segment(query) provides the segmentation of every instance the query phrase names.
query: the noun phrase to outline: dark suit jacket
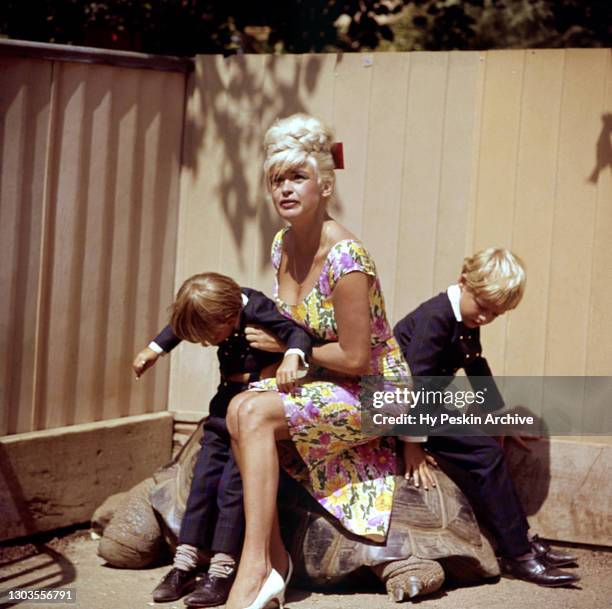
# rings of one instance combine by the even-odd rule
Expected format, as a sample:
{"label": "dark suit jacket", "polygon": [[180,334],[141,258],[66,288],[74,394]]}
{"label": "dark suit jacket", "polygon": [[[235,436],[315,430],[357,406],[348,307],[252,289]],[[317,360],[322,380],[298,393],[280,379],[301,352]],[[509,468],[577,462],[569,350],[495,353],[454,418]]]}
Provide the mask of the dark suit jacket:
{"label": "dark suit jacket", "polygon": [[[275,303],[262,293],[252,289],[242,287],[241,291],[249,300],[240,313],[239,327],[231,336],[218,345],[217,353],[219,361],[221,375],[226,377],[234,373],[250,372],[253,376],[251,380],[256,380],[258,373],[268,365],[277,361],[281,358],[283,354],[267,352],[251,347],[246,339],[244,331],[247,324],[257,324],[273,332],[286,344],[287,348],[300,348],[308,358],[312,349],[312,339],[309,334],[295,323],[280,313],[276,307]],[[154,340],[164,351],[168,352],[181,342],[168,324]]]}
{"label": "dark suit jacket", "polygon": [[463,368],[475,392],[486,388],[486,410],[496,410],[504,406],[503,399],[493,379],[491,369],[482,354],[479,328],[471,329],[456,320],[447,292],[442,292],[419,306],[395,325],[394,334],[414,376],[439,377],[434,384],[439,389],[449,384],[459,368]]}

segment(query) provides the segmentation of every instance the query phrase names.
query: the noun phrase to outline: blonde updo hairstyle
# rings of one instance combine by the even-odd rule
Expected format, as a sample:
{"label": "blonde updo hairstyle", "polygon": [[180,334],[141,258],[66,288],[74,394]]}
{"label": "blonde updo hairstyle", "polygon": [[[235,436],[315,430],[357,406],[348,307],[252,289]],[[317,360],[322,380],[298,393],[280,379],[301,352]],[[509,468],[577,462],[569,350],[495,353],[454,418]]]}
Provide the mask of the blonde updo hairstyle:
{"label": "blonde updo hairstyle", "polygon": [[265,157],[264,170],[268,190],[271,190],[274,180],[288,171],[299,167],[308,164],[315,170],[319,185],[327,184],[333,189],[335,181],[334,163],[331,151],[331,146],[334,140],[333,131],[317,118],[302,113],[298,113],[285,118],[276,120],[266,133],[264,140]]}
{"label": "blonde updo hairstyle", "polygon": [[526,279],[525,265],[521,259],[506,248],[490,248],[479,251],[472,256],[465,258],[461,272],[464,283],[477,297],[506,311],[513,309],[519,304],[524,294]]}

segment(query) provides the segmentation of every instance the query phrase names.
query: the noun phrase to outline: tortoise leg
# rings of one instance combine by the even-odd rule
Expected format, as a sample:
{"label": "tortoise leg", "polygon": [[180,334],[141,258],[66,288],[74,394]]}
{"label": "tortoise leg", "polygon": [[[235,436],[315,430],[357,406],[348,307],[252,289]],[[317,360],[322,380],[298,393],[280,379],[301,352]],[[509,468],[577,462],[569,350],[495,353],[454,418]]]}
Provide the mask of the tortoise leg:
{"label": "tortoise leg", "polygon": [[398,602],[421,595],[428,595],[438,590],[444,582],[444,571],[440,564],[435,561],[411,556],[405,559],[393,561],[373,567],[374,572],[385,584],[390,600]]}
{"label": "tortoise leg", "polygon": [[154,483],[153,478],[148,478],[137,485],[125,494],[120,504],[116,509],[99,542],[98,549],[98,555],[111,565],[116,567],[137,569],[149,565],[157,559],[161,553],[164,544],[160,527],[149,500],[149,493]]}

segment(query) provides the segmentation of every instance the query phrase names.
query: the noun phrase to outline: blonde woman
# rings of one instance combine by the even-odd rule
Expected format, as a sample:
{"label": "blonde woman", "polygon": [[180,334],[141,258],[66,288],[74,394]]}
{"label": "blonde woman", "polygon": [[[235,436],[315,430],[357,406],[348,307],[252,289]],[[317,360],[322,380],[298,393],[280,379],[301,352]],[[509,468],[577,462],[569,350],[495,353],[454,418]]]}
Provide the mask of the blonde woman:
{"label": "blonde woman", "polygon": [[[393,494],[396,463],[394,440],[362,435],[359,376],[365,374],[408,375],[408,370],[388,325],[383,298],[373,259],[358,239],[328,214],[328,204],[334,189],[333,137],[331,131],[316,118],[300,114],[276,122],[265,135],[266,158],[264,167],[267,186],[277,213],[288,225],[275,236],[272,247],[272,260],[276,273],[274,297],[280,311],[326,343],[313,349],[311,368],[328,372],[315,373],[288,392],[279,390],[273,379],[256,383],[230,403],[228,425],[243,481],[246,522],[245,540],[238,572],[226,606],[230,609],[259,609],[274,598],[283,603],[284,591],[291,574],[290,560],[280,537],[276,507],[279,462],[276,441],[291,440],[307,469],[303,482],[317,501],[350,532],[381,541],[387,534]],[[266,341],[266,336],[252,336],[255,346]]]}

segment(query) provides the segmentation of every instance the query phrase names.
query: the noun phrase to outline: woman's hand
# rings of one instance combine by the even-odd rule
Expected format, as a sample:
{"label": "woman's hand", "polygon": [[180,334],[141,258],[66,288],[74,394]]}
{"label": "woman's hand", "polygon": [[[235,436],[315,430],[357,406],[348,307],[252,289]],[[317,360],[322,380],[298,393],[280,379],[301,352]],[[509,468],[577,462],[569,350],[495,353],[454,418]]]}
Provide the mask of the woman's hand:
{"label": "woman's hand", "polygon": [[285,356],[276,373],[276,380],[278,389],[283,392],[289,392],[295,388],[297,379],[297,375],[300,363],[300,357],[296,354],[290,354]]}
{"label": "woman's hand", "polygon": [[436,482],[429,466],[437,467],[437,463],[434,457],[423,450],[421,443],[402,442],[405,467],[405,472],[404,477],[409,480],[412,479],[415,487],[419,487],[422,483],[424,490],[429,490],[429,486],[436,487]]}
{"label": "woman's hand", "polygon": [[253,347],[263,351],[281,353],[286,350],[286,346],[276,335],[271,332],[256,325],[247,325],[245,329],[245,336],[251,347]]}
{"label": "woman's hand", "polygon": [[145,371],[155,364],[160,355],[148,347],[147,347],[137,354],[133,362],[132,366],[137,379],[140,378]]}

